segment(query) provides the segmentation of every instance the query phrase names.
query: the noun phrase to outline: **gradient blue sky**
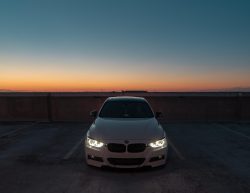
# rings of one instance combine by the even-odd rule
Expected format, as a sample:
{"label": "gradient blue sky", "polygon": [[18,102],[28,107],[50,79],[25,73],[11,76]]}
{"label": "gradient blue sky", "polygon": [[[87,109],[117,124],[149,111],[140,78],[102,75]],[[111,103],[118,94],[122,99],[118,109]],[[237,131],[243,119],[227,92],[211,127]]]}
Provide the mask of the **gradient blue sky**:
{"label": "gradient blue sky", "polygon": [[237,0],[233,1],[229,0],[173,0],[169,1],[127,0],[74,1],[54,0],[10,0],[6,1],[0,0],[0,89],[31,90],[53,90],[58,91],[103,90],[140,89],[159,91],[184,91],[239,87],[250,87],[250,1]]}

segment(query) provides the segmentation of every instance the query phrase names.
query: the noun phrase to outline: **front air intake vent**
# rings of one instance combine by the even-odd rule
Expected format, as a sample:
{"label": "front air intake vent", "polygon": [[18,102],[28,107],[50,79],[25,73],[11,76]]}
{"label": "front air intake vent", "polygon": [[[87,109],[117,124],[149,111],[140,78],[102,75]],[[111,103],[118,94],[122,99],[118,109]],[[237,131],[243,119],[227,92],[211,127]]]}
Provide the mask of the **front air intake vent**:
{"label": "front air intake vent", "polygon": [[123,144],[113,143],[109,143],[107,146],[109,151],[111,152],[115,152],[119,153],[126,152],[126,146]]}
{"label": "front air intake vent", "polygon": [[146,144],[142,143],[136,143],[134,144],[129,144],[127,148],[127,151],[131,153],[135,153],[142,152],[145,150],[146,146]]}
{"label": "front air intake vent", "polygon": [[146,160],[143,158],[108,158],[109,163],[113,165],[139,165],[144,164],[142,163]]}

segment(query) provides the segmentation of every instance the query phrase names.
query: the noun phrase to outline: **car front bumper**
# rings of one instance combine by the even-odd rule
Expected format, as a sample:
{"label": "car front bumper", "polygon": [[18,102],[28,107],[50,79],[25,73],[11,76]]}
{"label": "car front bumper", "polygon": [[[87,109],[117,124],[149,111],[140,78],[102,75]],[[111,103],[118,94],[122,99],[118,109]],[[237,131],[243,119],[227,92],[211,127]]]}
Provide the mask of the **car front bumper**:
{"label": "car front bumper", "polygon": [[85,144],[85,158],[88,165],[90,165],[98,167],[106,166],[120,168],[136,168],[140,167],[147,166],[155,167],[163,165],[166,163],[168,148],[168,144],[164,147],[160,148],[154,148],[147,146],[145,150],[142,152],[135,153],[125,152],[122,153],[112,152],[109,151],[106,145],[101,148],[96,148],[89,146]]}

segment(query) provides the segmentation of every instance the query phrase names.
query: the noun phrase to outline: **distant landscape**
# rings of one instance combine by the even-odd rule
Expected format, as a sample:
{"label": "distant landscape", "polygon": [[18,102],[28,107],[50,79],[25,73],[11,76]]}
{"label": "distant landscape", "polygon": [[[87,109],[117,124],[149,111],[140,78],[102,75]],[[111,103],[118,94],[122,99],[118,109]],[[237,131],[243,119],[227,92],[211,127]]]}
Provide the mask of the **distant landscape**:
{"label": "distant landscape", "polygon": [[[250,92],[250,87],[232,87],[234,88],[230,88],[214,89],[202,90],[184,91],[176,91],[179,92]],[[128,92],[132,93],[149,92],[174,92],[172,91],[153,91],[135,90],[122,91],[124,90],[120,91],[104,91],[107,92]],[[36,92],[38,91],[26,90],[18,90],[4,89],[0,89],[0,92]],[[77,91],[66,91],[67,92],[104,92],[102,91],[88,91],[81,90]],[[54,91],[57,92],[61,92],[59,91]],[[64,92],[66,92],[65,91],[61,91]],[[43,91],[46,92],[48,91]]]}

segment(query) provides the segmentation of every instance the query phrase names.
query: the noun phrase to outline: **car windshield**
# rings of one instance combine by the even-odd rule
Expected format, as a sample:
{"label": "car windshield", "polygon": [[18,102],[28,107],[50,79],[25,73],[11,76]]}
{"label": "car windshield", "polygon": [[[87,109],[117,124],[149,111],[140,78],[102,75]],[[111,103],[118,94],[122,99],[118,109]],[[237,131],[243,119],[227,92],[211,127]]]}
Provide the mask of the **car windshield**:
{"label": "car windshield", "polygon": [[154,117],[154,115],[152,111],[147,102],[143,101],[128,101],[122,100],[120,101],[109,101],[105,102],[104,106],[103,106],[99,115],[99,117],[108,118],[150,118]]}

